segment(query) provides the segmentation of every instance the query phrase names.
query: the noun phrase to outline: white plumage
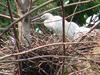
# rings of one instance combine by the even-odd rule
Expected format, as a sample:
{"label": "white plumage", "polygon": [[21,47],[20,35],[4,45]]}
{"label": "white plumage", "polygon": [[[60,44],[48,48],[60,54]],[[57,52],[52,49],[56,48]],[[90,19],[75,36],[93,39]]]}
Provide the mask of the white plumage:
{"label": "white plumage", "polygon": [[94,14],[95,15],[89,16],[86,20],[86,25],[84,26],[88,26],[90,24],[96,24],[99,19],[98,15]]}
{"label": "white plumage", "polygon": [[[62,35],[62,17],[58,16],[53,16],[53,15],[49,13],[46,13],[40,17],[43,19],[46,19],[44,21],[44,25],[48,28],[52,30],[58,35]],[[69,22],[65,20],[65,33],[68,38],[72,40],[74,36],[76,29],[80,28],[79,27],[76,23],[72,22]]]}
{"label": "white plumage", "polygon": [[[55,33],[56,34],[58,35],[62,35],[62,17],[60,16],[53,16],[53,15],[49,13],[46,13],[40,17],[43,19],[44,19],[44,25],[48,28],[54,31]],[[80,37],[80,32],[82,35],[86,33],[91,29],[89,28],[83,27],[79,27],[76,23],[72,22],[67,22],[69,21],[65,20],[65,34],[68,38],[69,39],[72,41]]]}
{"label": "white plumage", "polygon": [[[76,40],[78,39],[90,31],[90,28],[83,27],[80,27],[75,31],[74,40]],[[93,36],[92,34],[91,36]]]}

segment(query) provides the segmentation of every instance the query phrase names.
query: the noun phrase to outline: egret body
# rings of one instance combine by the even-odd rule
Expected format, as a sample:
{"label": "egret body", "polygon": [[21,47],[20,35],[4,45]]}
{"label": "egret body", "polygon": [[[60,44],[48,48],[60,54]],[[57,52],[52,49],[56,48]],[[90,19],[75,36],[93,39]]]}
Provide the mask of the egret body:
{"label": "egret body", "polygon": [[[68,22],[66,19],[65,22],[65,34],[71,42],[72,41],[74,40],[75,41],[76,40],[90,31],[90,28],[83,27],[79,27],[75,22]],[[49,13],[46,13],[40,17],[43,19],[44,19],[44,25],[48,28],[54,31],[56,33],[54,34],[61,35],[62,35],[62,17],[60,16],[53,16],[53,15]],[[94,31],[92,31],[93,33],[91,34],[93,37],[94,34]],[[91,22],[91,24],[93,23],[95,22]],[[98,19],[99,18],[96,19],[97,21]],[[93,17],[95,18],[95,16]],[[90,18],[91,18],[91,17],[90,16]],[[93,34],[93,35],[92,35],[92,34]]]}
{"label": "egret body", "polygon": [[[43,19],[44,19],[44,25],[48,28],[52,30],[58,35],[62,35],[62,17],[60,16],[53,16],[53,15],[49,13],[46,13],[40,17]],[[65,20],[65,35],[69,38],[67,39],[73,40],[74,34],[75,36],[75,32],[78,28],[79,30],[79,27],[76,23],[72,22],[67,22],[69,21]]]}

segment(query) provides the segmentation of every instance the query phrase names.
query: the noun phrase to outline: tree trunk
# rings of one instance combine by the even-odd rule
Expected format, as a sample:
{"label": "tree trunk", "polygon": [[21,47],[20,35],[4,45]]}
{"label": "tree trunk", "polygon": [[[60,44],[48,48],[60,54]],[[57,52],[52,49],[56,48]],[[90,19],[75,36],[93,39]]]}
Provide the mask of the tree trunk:
{"label": "tree trunk", "polygon": [[[28,16],[26,16],[23,20],[18,23],[19,39],[20,43],[24,45],[29,46],[31,42],[30,35],[30,29],[31,31],[30,26],[30,15]],[[30,0],[15,0],[16,2],[17,9],[19,17],[20,16],[21,17],[27,12],[30,10],[30,2],[31,4]]]}

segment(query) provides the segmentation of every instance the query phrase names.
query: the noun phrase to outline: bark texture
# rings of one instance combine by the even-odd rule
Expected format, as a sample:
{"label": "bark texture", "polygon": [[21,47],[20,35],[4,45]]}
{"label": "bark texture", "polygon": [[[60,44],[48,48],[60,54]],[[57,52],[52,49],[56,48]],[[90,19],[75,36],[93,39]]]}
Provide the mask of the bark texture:
{"label": "bark texture", "polygon": [[[23,20],[18,23],[19,39],[20,43],[25,45],[28,46],[29,46],[30,42],[31,44],[30,33],[30,29],[31,31],[30,26],[30,15],[28,16],[26,16]],[[17,9],[19,17],[20,16],[21,17],[30,10],[30,4],[31,4],[30,0],[15,0],[16,2]]]}

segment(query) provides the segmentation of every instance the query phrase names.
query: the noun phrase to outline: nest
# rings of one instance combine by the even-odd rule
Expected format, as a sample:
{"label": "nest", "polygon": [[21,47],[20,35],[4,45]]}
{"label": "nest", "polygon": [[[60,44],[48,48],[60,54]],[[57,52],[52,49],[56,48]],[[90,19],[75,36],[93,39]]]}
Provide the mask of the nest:
{"label": "nest", "polygon": [[[60,43],[62,42],[62,37],[55,36],[51,35],[43,35],[36,33],[34,33],[32,37],[32,42],[30,48],[22,46],[21,49],[21,51],[26,51],[33,50],[24,54],[15,56],[13,55],[16,51],[15,47],[9,40],[4,42],[6,42],[6,44],[0,50],[0,56],[3,57],[8,55],[12,55],[10,58],[10,56],[4,59],[0,60],[0,75],[17,75],[15,74],[19,72],[19,68],[21,71],[21,75],[60,75],[62,72],[63,64],[64,66],[64,73],[70,75],[99,75],[100,71],[100,65],[99,56],[100,50],[99,53],[95,53],[94,50],[95,50],[99,47],[96,46],[100,45],[94,42],[87,43],[90,41],[100,41],[100,35],[98,32],[97,36],[91,37],[86,37],[83,41],[82,39],[82,43],[66,43],[65,46],[65,52],[64,52],[62,43],[61,45]],[[66,42],[68,42],[67,38],[66,37]],[[46,47],[43,47],[44,46]],[[19,61],[21,62],[18,62]],[[19,65],[21,66],[18,66]]]}

